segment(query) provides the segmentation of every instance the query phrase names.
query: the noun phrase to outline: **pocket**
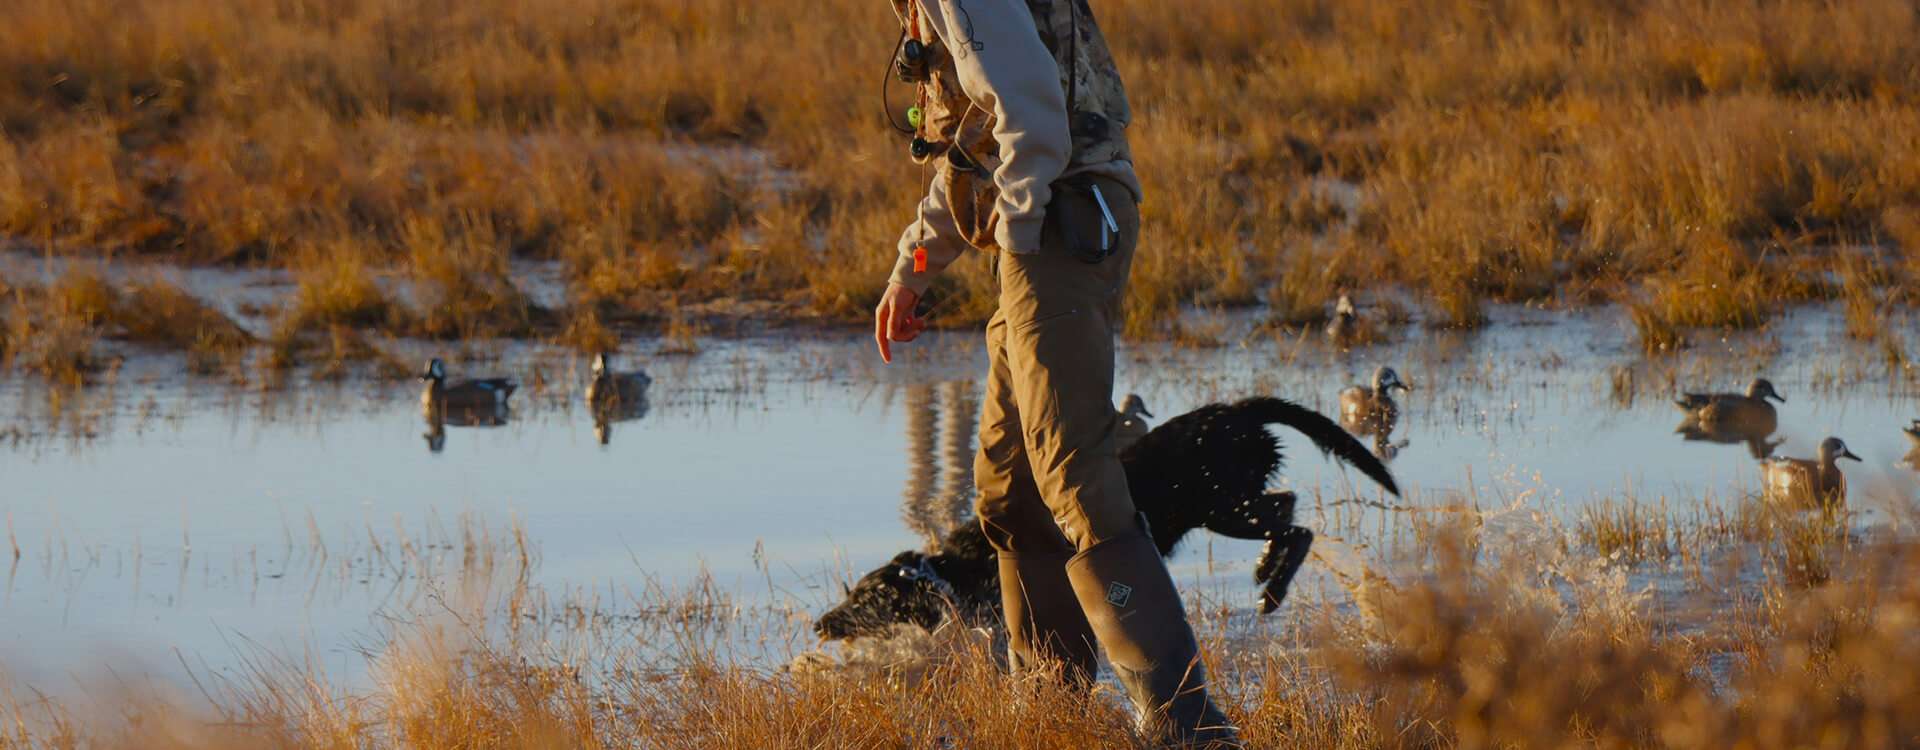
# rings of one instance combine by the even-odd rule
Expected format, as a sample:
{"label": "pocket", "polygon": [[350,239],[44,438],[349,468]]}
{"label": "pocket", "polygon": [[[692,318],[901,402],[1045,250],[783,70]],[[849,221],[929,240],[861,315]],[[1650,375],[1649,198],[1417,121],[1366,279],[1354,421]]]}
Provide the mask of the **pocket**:
{"label": "pocket", "polygon": [[1009,321],[1012,331],[1022,333],[1028,332],[1045,323],[1074,315],[1080,312],[1078,306],[1062,310],[1040,313],[1029,319],[1022,321]]}
{"label": "pocket", "polygon": [[1067,317],[1086,309],[1086,301],[1081,291],[1088,279],[1088,267],[1057,252],[1044,252],[1033,254],[1014,254],[1003,251],[998,254],[1000,289],[1000,312],[1010,333],[1017,334],[1027,332],[1045,323]]}
{"label": "pocket", "polygon": [[1051,252],[1072,257],[1089,264],[1099,263],[1112,253],[1120,238],[1106,230],[1105,214],[1093,192],[1094,182],[1089,178],[1079,176],[1059,180],[1052,184],[1052,196],[1047,207],[1042,228],[1042,252]]}

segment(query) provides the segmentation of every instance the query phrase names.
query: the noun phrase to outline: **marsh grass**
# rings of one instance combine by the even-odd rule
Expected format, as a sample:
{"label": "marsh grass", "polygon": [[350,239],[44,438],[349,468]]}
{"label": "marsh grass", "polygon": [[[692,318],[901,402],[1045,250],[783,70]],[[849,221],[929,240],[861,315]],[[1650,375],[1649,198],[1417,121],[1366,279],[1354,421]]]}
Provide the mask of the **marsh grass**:
{"label": "marsh grass", "polygon": [[1602,557],[1635,561],[1650,559],[1665,559],[1673,554],[1678,540],[1674,540],[1665,497],[1657,508],[1643,508],[1636,498],[1629,498],[1622,502],[1610,498],[1583,508],[1575,528],[1575,536],[1590,546]]}
{"label": "marsh grass", "polygon": [[76,267],[44,287],[16,286],[6,294],[5,345],[0,347],[9,362],[66,386],[80,386],[108,364],[97,348],[106,338],[187,355],[189,368],[203,374],[232,369],[242,362],[255,344],[254,337],[230,318],[172,282],[153,276],[122,285],[111,284],[100,273]]}
{"label": "marsh grass", "polygon": [[[1453,508],[1453,522],[1421,524],[1409,547],[1379,552],[1385,562],[1355,578],[1349,607],[1302,593],[1279,628],[1234,626],[1203,601],[1193,609],[1217,696],[1253,744],[1325,747],[1805,747],[1831,741],[1847,747],[1898,747],[1920,730],[1920,649],[1911,624],[1920,613],[1919,551],[1901,536],[1866,544],[1823,543],[1831,576],[1795,580],[1735,575],[1731,591],[1712,573],[1685,577],[1674,600],[1628,582],[1634,559],[1535,545],[1530,534],[1489,531],[1485,512]],[[398,621],[368,654],[372,684],[347,690],[314,665],[257,653],[236,671],[202,675],[198,699],[135,688],[94,693],[81,705],[20,690],[3,695],[7,742],[18,745],[120,748],[499,747],[787,748],[792,747],[1139,747],[1119,695],[1105,682],[1088,699],[1051,680],[1007,676],[993,634],[957,627],[860,642],[834,652],[804,651],[787,666],[763,666],[724,647],[730,636],[781,639],[795,612],[741,607],[703,578],[676,589],[648,583],[626,601],[543,594],[525,576],[538,559],[521,532],[490,531],[463,521],[458,531],[436,537],[368,531],[358,540],[327,539],[315,528],[293,556],[350,579],[376,570],[433,591],[433,614]],[[1789,539],[1743,511],[1638,521],[1698,561],[1749,548],[1748,533]],[[1667,507],[1640,504],[1640,515],[1661,517]]]}
{"label": "marsh grass", "polygon": [[337,325],[359,328],[388,329],[407,329],[409,320],[407,313],[380,285],[374,272],[364,259],[347,252],[322,252],[302,268],[293,298],[281,315],[280,326],[294,329]]}
{"label": "marsh grass", "polygon": [[17,297],[12,312],[7,316],[6,357],[11,364],[37,374],[58,385],[72,387],[83,385],[88,377],[104,368],[105,363],[97,350],[100,332],[80,319],[69,317],[40,317],[22,309]]}
{"label": "marsh grass", "polygon": [[159,280],[137,282],[125,291],[114,311],[114,320],[129,341],[186,351],[189,369],[200,374],[212,374],[218,371],[237,369],[249,354],[256,338],[222,313],[209,307],[197,297],[175,285]]}
{"label": "marsh grass", "polygon": [[[329,288],[343,271],[305,259],[309,245],[421,288],[422,309],[389,327],[445,338],[555,331],[567,320],[530,310],[505,271],[507,259],[565,260],[572,294],[610,325],[658,319],[668,301],[757,300],[830,321],[867,317],[924,178],[880,124],[872,81],[895,31],[890,13],[862,0],[786,3],[559,0],[535,12],[516,2],[319,4],[273,0],[19,0],[0,14],[0,235],[29,238],[59,253],[136,252],[180,261],[280,265]],[[1130,336],[1182,336],[1170,317],[1185,305],[1237,307],[1280,285],[1283,320],[1315,307],[1299,269],[1312,264],[1341,287],[1409,289],[1439,327],[1480,326],[1486,302],[1642,302],[1650,341],[1676,343],[1665,330],[1755,325],[1781,302],[1807,298],[1819,265],[1800,249],[1865,237],[1912,259],[1920,229],[1920,106],[1906,93],[1920,88],[1919,13],[1897,0],[1703,3],[1699,0],[1383,4],[1288,0],[1249,12],[1248,0],[1204,0],[1173,10],[1139,0],[1105,0],[1098,10],[1127,80],[1136,118],[1129,134],[1147,187],[1144,242],[1125,327]],[[977,258],[960,266],[942,325],[975,323],[991,311],[991,281]],[[377,320],[367,307],[302,301],[315,315]],[[1710,268],[1728,248],[1753,258],[1740,268]]]}
{"label": "marsh grass", "polygon": [[654,352],[659,355],[674,356],[690,356],[699,354],[702,350],[700,339],[707,334],[707,327],[692,313],[683,307],[675,306],[669,317],[667,325],[659,346]]}

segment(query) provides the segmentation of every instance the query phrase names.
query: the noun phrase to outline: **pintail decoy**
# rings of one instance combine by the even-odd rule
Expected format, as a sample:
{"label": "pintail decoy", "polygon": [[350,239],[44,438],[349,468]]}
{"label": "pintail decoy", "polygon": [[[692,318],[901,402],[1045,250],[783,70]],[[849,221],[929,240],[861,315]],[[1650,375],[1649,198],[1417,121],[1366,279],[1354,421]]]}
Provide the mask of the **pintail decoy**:
{"label": "pintail decoy", "polygon": [[1390,396],[1394,388],[1410,392],[1411,386],[1403,383],[1392,368],[1382,366],[1375,371],[1370,386],[1357,385],[1346,388],[1339,394],[1341,422],[1350,430],[1363,434],[1372,434],[1384,430],[1390,432],[1399,415],[1397,405]]}
{"label": "pintail decoy", "polygon": [[1150,429],[1146,419],[1154,417],[1144,404],[1144,400],[1138,394],[1127,394],[1119,411],[1119,421],[1116,433],[1116,450],[1123,451],[1148,433]]}
{"label": "pintail decoy", "polygon": [[1748,434],[1770,435],[1777,427],[1777,413],[1769,398],[1785,404],[1785,398],[1779,395],[1770,381],[1762,378],[1753,380],[1745,394],[1719,393],[1715,394],[1684,393],[1673,402],[1703,431],[1718,433],[1736,432]]}
{"label": "pintail decoy", "polygon": [[1845,502],[1846,482],[1837,465],[1838,458],[1846,458],[1861,462],[1860,457],[1851,453],[1842,440],[1836,437],[1829,437],[1820,444],[1818,459],[1772,458],[1762,462],[1762,474],[1767,498],[1775,502],[1805,507],[1831,507]]}
{"label": "pintail decoy", "polygon": [[440,419],[459,422],[451,412],[485,412],[496,416],[504,413],[510,396],[518,388],[512,380],[505,378],[494,378],[447,382],[444,362],[438,358],[433,358],[418,379],[427,383],[421,395],[423,411],[429,420]]}
{"label": "pintail decoy", "polygon": [[645,402],[647,390],[653,379],[643,371],[623,372],[612,372],[606,353],[595,354],[591,367],[591,379],[586,388],[586,400],[596,414],[627,414]]}

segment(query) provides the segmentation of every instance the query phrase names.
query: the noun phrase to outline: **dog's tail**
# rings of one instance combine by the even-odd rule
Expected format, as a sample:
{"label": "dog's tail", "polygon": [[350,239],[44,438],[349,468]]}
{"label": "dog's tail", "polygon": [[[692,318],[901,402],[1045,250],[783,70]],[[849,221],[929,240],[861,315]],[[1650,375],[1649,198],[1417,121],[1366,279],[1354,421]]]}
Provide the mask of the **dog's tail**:
{"label": "dog's tail", "polygon": [[1324,453],[1352,466],[1376,481],[1391,493],[1398,496],[1399,492],[1396,481],[1385,465],[1360,442],[1340,426],[1322,414],[1286,400],[1274,397],[1255,397],[1240,402],[1239,406],[1265,423],[1285,425],[1305,435]]}

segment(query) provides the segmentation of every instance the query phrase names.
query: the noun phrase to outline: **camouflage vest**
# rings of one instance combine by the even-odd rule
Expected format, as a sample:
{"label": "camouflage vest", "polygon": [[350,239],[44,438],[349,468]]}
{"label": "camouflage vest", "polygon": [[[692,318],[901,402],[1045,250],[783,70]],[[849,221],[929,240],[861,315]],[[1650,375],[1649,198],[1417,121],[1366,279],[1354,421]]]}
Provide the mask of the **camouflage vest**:
{"label": "camouflage vest", "polygon": [[[962,89],[952,55],[932,32],[912,28],[921,0],[894,0],[901,18],[909,20],[908,36],[920,39],[931,51],[928,80],[919,87],[917,104],[923,115],[914,135],[936,146],[930,154],[915,161],[948,160],[936,177],[945,180],[956,223],[971,244],[982,249],[993,249],[998,191],[991,178],[1001,161],[992,133],[996,121],[992,113],[975,106]],[[1125,132],[1131,115],[1120,74],[1086,0],[1026,0],[1043,43],[1055,58],[1071,119],[1072,147],[1067,173],[1082,167],[1132,159]],[[979,169],[964,169],[969,162]]]}

